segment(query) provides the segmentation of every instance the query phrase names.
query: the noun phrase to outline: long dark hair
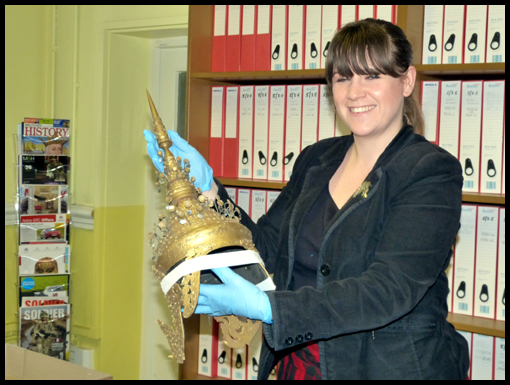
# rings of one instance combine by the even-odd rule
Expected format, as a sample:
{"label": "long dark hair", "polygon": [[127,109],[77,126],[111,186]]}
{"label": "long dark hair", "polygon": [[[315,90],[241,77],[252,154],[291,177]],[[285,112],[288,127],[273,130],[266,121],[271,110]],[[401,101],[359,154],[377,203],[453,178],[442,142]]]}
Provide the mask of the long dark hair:
{"label": "long dark hair", "polygon": [[[329,94],[332,95],[332,80],[334,73],[347,77],[352,77],[354,72],[358,75],[376,75],[383,74],[398,78],[404,77],[412,63],[413,52],[412,47],[401,28],[391,23],[386,21],[369,18],[355,22],[349,23],[342,27],[335,35],[331,41],[326,60],[326,78]],[[404,99],[404,115],[417,133],[423,135],[424,129],[424,120],[420,104],[413,93]]]}

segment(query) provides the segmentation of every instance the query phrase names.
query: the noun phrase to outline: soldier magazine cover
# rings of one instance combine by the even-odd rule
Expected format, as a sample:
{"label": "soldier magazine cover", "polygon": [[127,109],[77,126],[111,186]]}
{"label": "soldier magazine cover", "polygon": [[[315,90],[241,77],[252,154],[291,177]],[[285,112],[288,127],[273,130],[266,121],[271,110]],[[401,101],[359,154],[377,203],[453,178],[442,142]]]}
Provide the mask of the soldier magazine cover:
{"label": "soldier magazine cover", "polygon": [[70,308],[70,304],[61,304],[57,305],[24,307],[20,307],[20,347],[54,357],[61,359],[67,359],[69,348]]}

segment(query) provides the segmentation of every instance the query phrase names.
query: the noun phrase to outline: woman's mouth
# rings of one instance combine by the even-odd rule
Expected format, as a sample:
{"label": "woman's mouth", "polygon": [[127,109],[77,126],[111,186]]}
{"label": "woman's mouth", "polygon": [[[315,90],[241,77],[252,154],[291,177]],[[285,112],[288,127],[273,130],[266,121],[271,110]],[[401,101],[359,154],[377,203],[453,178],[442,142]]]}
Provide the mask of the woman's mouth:
{"label": "woman's mouth", "polygon": [[375,108],[375,107],[373,104],[372,106],[354,107],[348,107],[349,111],[350,111],[354,113],[360,113],[369,111]]}

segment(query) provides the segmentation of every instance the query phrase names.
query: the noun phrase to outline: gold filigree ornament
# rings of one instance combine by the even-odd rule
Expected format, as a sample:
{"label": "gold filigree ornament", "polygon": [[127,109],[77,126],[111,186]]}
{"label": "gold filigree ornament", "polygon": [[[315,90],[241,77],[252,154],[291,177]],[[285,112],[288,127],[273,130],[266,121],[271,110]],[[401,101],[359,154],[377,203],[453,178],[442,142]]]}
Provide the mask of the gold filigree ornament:
{"label": "gold filigree ornament", "polygon": [[359,195],[361,194],[363,198],[367,198],[367,194],[371,185],[371,182],[365,180],[355,192],[352,197],[355,198]]}
{"label": "gold filigree ornament", "polygon": [[[222,282],[210,271],[212,267],[231,266],[235,272],[264,290],[274,290],[274,286],[253,243],[251,232],[240,223],[240,212],[230,201],[222,202],[217,196],[215,200],[208,200],[193,183],[195,178],[189,176],[190,164],[188,160],[174,157],[170,150],[172,143],[148,92],[147,93],[154,123],[153,127],[159,147],[165,151],[160,153],[164,168],[164,173],[157,172],[157,185],[166,187],[166,201],[165,214],[160,213],[153,232],[149,233],[148,238],[153,251],[153,272],[160,283],[170,308],[171,322],[168,326],[158,319],[157,322],[168,340],[172,353],[169,357],[182,364],[185,358],[183,317],[188,318],[193,314],[197,305],[200,283],[217,284]],[[233,348],[238,348],[250,343],[262,322],[232,315],[216,317],[220,325],[227,345]]]}

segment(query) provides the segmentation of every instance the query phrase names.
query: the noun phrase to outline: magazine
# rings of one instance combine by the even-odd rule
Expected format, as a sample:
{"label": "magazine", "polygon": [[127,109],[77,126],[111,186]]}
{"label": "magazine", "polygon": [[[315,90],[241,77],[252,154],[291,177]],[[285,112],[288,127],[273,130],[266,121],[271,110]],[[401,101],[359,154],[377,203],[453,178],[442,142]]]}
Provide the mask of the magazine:
{"label": "magazine", "polygon": [[65,119],[52,119],[30,118],[25,118],[22,127],[22,137],[21,154],[37,154],[60,155],[69,155],[70,121]]}
{"label": "magazine", "polygon": [[58,274],[70,274],[70,246],[61,244],[46,243],[44,244],[24,244],[19,246],[19,275],[35,275]]}
{"label": "magazine", "polygon": [[67,359],[67,354],[69,350],[70,310],[70,304],[29,307],[20,307],[20,327],[19,331],[20,341],[19,340],[20,347],[64,360]]}
{"label": "magazine", "polygon": [[54,243],[66,243],[67,239],[66,233],[67,225],[67,214],[43,214],[39,215],[20,215],[19,243],[20,245],[30,243],[43,243],[47,242]]}
{"label": "magazine", "polygon": [[19,215],[49,214],[68,213],[68,185],[21,185],[19,193]]}
{"label": "magazine", "polygon": [[70,157],[62,155],[21,155],[20,168],[20,185],[31,184],[57,184],[68,185],[68,177],[70,170]]}
{"label": "magazine", "polygon": [[19,289],[20,307],[25,299],[33,300],[38,299],[62,299],[69,296],[69,275],[42,275],[36,276],[19,277]]}
{"label": "magazine", "polygon": [[62,295],[66,292],[54,292],[51,297],[23,297],[21,303],[21,307],[30,307],[45,306],[61,304],[69,304],[69,297]]}

